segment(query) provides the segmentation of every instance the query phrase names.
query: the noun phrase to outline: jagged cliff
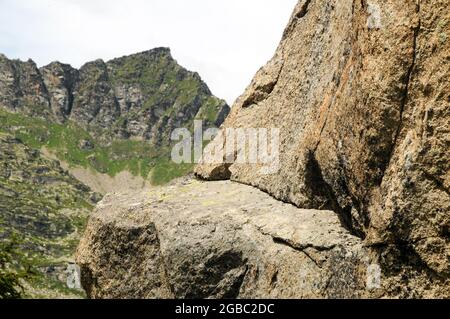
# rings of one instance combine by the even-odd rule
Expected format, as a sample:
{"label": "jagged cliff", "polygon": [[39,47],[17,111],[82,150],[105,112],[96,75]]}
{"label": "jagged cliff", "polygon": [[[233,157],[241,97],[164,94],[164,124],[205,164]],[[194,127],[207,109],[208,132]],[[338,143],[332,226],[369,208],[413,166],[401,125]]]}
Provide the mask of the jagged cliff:
{"label": "jagged cliff", "polygon": [[108,61],[98,60],[86,63],[78,70],[66,64],[54,62],[39,69],[33,61],[22,62],[17,60],[8,60],[4,55],[0,55],[0,106],[8,110],[34,116],[39,116],[62,123],[69,121],[75,122],[95,136],[100,137],[106,142],[119,138],[138,138],[149,140],[155,145],[169,145],[170,132],[175,128],[189,126],[194,118],[204,119],[208,125],[220,126],[230,109],[225,102],[213,96],[207,86],[197,73],[187,71],[174,60],[168,48],[157,48],[152,50]]}
{"label": "jagged cliff", "polygon": [[[252,189],[232,183],[223,184],[209,183],[207,189],[215,194],[198,203],[178,203],[173,189],[162,189],[160,198],[145,196],[122,206],[124,198],[108,199],[94,213],[79,251],[78,260],[83,268],[83,282],[91,297],[209,297],[214,296],[251,297],[353,297],[448,298],[450,294],[450,134],[450,80],[449,1],[403,1],[301,0],[296,7],[273,59],[258,72],[251,84],[235,104],[222,128],[280,128],[280,170],[274,174],[261,174],[261,165],[231,163],[239,152],[226,154],[224,163],[212,164],[206,161],[212,154],[205,154],[205,162],[196,168],[196,176],[208,180],[227,179],[256,187],[277,199],[304,209],[326,209],[340,218],[341,225],[334,224],[335,237],[329,238],[329,217],[321,213],[315,216],[320,222],[308,222],[303,210],[268,202],[269,211],[261,228],[253,212],[261,209]],[[148,252],[139,272],[128,272],[124,261],[137,257],[127,246]],[[310,233],[320,238],[328,238],[338,257],[331,258],[324,247],[313,243]],[[366,283],[374,266],[380,269],[379,283],[373,287]],[[294,255],[306,248],[313,248],[310,256],[318,268],[309,268],[303,254]],[[254,245],[268,251],[289,250],[274,259],[249,246]],[[236,191],[254,198],[254,202],[237,200],[227,193]],[[317,262],[316,254],[341,270],[337,272]],[[180,219],[167,229],[165,211]],[[294,273],[304,279],[305,286],[297,285]],[[188,214],[199,205],[205,214]],[[286,263],[296,269],[286,278]],[[277,215],[291,216],[280,224]],[[261,244],[260,237],[269,235],[267,244]],[[214,143],[221,147],[225,140],[219,137]],[[200,292],[191,292],[193,286],[202,287]],[[144,274],[152,274],[156,279],[147,280]],[[350,263],[344,260],[350,256],[355,260]],[[222,239],[237,238],[236,243]],[[191,256],[193,246],[198,254]]]}

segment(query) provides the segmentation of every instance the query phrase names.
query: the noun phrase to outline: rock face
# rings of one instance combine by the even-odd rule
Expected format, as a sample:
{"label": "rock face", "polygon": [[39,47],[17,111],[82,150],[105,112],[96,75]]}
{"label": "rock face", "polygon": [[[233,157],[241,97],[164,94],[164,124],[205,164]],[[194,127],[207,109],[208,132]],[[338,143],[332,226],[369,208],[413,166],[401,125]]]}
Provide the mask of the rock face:
{"label": "rock face", "polygon": [[49,93],[50,100],[50,104],[52,112],[59,122],[64,122],[71,113],[73,104],[73,93],[75,85],[79,80],[79,71],[68,65],[57,62],[53,62],[45,67],[41,68],[41,73],[46,87]]}
{"label": "rock face", "polygon": [[207,86],[197,73],[187,71],[174,60],[168,48],[157,48],[152,50],[116,59],[106,62],[99,60],[87,63],[78,70],[57,61],[38,69],[33,61],[23,62],[15,60],[8,60],[4,55],[0,55],[0,108],[29,115],[40,116],[62,124],[68,121],[76,123],[107,144],[116,139],[141,139],[150,141],[154,146],[165,146],[169,144],[172,130],[179,127],[191,127],[193,119],[203,119],[206,126],[220,126],[229,112],[229,107],[224,101],[214,97]]}
{"label": "rock face", "polygon": [[[193,129],[195,120],[201,120],[205,128],[216,128],[222,124],[230,109],[226,102],[215,97],[197,73],[188,71],[175,61],[168,48],[157,48],[151,50],[107,61],[99,60],[86,63],[78,70],[66,64],[55,62],[38,69],[33,61],[10,60],[0,54],[0,133],[7,133],[19,138],[31,147],[42,150],[47,156],[61,161],[73,175],[77,175],[93,189],[102,192],[117,188],[116,177],[131,175],[139,190],[149,183],[160,185],[191,172],[194,165],[188,163],[180,168],[170,161],[173,142],[170,134],[177,128]],[[115,179],[110,184],[108,178]]]}
{"label": "rock face", "polygon": [[10,111],[21,112],[30,115],[36,115],[40,114],[49,115],[49,109],[50,105],[48,92],[45,86],[41,75],[35,63],[30,60],[26,62],[8,60],[4,55],[0,54],[0,106]]}
{"label": "rock face", "polygon": [[[332,210],[339,214],[348,229],[362,239],[379,260],[385,276],[399,279],[401,283],[393,284],[389,293],[398,296],[424,296],[424,289],[437,296],[449,294],[450,260],[450,76],[449,8],[448,1],[333,1],[303,0],[298,3],[273,59],[259,71],[243,95],[238,99],[223,128],[280,128],[280,170],[276,174],[262,175],[258,165],[244,164],[205,164],[197,167],[197,176],[213,180],[227,178],[257,187],[282,200],[303,208]],[[225,154],[229,158],[236,154]]]}
{"label": "rock face", "polygon": [[370,259],[360,239],[352,235],[342,227],[336,214],[330,211],[304,210],[277,201],[268,195],[254,188],[227,181],[206,183],[193,180],[186,180],[167,187],[157,188],[138,195],[107,195],[92,215],[84,237],[78,249],[77,263],[81,266],[82,282],[90,298],[322,298],[353,298],[369,296],[377,291],[366,290],[366,286]]}

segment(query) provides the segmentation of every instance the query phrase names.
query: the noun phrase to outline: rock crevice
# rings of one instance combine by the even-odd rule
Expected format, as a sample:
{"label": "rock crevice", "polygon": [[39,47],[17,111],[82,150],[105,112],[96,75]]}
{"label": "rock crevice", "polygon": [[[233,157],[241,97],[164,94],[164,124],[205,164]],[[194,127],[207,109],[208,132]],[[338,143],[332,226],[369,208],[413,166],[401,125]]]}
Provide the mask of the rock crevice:
{"label": "rock crevice", "polygon": [[[86,233],[78,249],[77,261],[82,271],[82,282],[91,298],[301,298],[369,296],[364,287],[364,276],[349,275],[356,266],[363,272],[370,259],[360,241],[342,228],[336,215],[329,211],[312,211],[298,209],[292,205],[279,202],[253,187],[230,182],[201,182],[194,180],[186,180],[167,187],[161,187],[137,196],[106,196],[91,217]],[[324,288],[332,272],[336,272],[336,278],[349,278],[346,284],[332,290]],[[223,195],[219,200],[217,193]]]}

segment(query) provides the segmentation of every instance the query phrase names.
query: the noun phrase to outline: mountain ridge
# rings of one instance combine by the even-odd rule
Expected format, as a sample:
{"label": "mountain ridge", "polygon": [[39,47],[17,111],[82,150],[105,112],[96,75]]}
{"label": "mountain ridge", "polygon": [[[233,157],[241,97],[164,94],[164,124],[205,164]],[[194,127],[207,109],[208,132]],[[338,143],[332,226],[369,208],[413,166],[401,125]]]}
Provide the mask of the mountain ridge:
{"label": "mountain ridge", "polygon": [[[2,73],[0,77],[0,106],[10,111],[25,113],[34,116],[41,116],[63,123],[71,119],[91,131],[106,131],[106,127],[115,126],[113,132],[94,132],[106,135],[110,140],[112,135],[116,138],[125,138],[136,137],[151,141],[157,145],[163,132],[166,143],[169,130],[182,125],[202,111],[202,107],[212,109],[216,114],[205,119],[210,125],[219,126],[229,112],[229,107],[224,100],[216,99],[198,73],[186,70],[172,57],[170,48],[162,47],[116,58],[106,61],[99,59],[87,62],[78,69],[57,60],[39,68],[31,58],[25,62],[17,59],[9,60],[3,53],[0,57],[0,66]],[[171,121],[169,114],[164,114],[175,106],[180,115]],[[140,109],[153,112],[139,112],[138,116],[128,117],[130,109]],[[144,121],[151,123],[158,122],[157,127],[145,126]],[[166,131],[160,127],[165,124],[170,127]],[[144,117],[139,122],[135,120],[140,116]],[[173,89],[178,83],[180,87]]]}
{"label": "mountain ridge", "polygon": [[215,97],[198,73],[186,70],[172,57],[170,49],[161,47],[105,61],[99,59],[88,62],[76,69],[69,65],[56,61],[39,68],[31,59],[26,62],[7,59],[5,55],[0,56],[0,108],[10,113],[2,112],[2,131],[12,134],[19,134],[24,141],[32,143],[34,147],[45,148],[61,160],[75,167],[91,168],[102,174],[106,173],[113,176],[126,169],[147,179],[149,172],[156,166],[157,183],[164,183],[189,171],[193,167],[186,165],[180,169],[170,165],[171,132],[175,129],[185,127],[192,130],[194,120],[204,120],[205,126],[219,127],[231,110],[225,101]]}

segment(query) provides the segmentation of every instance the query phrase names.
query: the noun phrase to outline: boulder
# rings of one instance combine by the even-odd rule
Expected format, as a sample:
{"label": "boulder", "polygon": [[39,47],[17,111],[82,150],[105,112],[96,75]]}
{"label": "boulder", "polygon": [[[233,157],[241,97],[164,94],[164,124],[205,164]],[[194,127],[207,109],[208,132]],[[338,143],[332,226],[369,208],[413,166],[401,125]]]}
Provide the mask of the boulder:
{"label": "boulder", "polygon": [[258,189],[228,181],[202,182],[195,180],[186,180],[169,186],[156,188],[137,195],[107,195],[98,205],[91,217],[77,253],[77,263],[81,269],[81,282],[90,298],[325,298],[353,298],[366,297],[377,292],[379,287],[367,287],[371,262],[367,249],[363,247],[362,241],[343,227],[337,215],[331,211],[303,210],[276,200]]}

